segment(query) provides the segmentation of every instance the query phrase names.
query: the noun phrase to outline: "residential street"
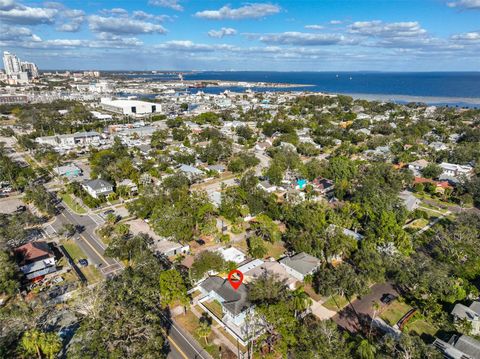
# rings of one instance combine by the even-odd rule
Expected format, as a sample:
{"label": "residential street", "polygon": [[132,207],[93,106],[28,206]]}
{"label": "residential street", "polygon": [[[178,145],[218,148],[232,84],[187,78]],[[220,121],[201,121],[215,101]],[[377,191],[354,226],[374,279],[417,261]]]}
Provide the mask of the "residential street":
{"label": "residential street", "polygon": [[187,333],[182,329],[173,321],[168,338],[170,345],[171,352],[167,355],[169,359],[211,359],[212,357],[203,349],[200,346],[195,339],[191,337],[191,335]]}
{"label": "residential street", "polygon": [[97,215],[78,215],[71,211],[65,203],[63,203],[64,210],[57,216],[55,221],[51,225],[52,229],[57,232],[66,224],[69,223],[83,227],[83,231],[75,236],[77,243],[87,256],[90,262],[96,265],[104,276],[114,275],[123,268],[123,264],[114,259],[103,256],[106,247],[96,235],[95,232],[96,228],[101,224],[100,219]]}

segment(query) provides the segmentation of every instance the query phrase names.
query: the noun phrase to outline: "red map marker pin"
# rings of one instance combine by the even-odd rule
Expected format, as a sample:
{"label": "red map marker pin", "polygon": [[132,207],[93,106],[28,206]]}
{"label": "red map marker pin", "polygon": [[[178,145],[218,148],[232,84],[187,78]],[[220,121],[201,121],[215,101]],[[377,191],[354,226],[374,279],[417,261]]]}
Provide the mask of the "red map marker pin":
{"label": "red map marker pin", "polygon": [[228,275],[228,280],[233,288],[235,289],[233,290],[237,290],[242,283],[244,277],[242,272],[236,269],[233,269]]}

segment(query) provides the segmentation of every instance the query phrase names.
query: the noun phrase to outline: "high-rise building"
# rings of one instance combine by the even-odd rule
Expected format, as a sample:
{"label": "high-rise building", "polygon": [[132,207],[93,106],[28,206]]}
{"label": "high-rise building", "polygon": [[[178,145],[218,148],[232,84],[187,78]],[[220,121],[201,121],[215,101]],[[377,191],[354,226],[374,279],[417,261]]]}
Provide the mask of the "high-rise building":
{"label": "high-rise building", "polygon": [[37,78],[39,77],[38,68],[35,63],[29,62],[23,62],[22,60],[21,65],[21,67],[22,71],[27,72],[30,78]]}
{"label": "high-rise building", "polygon": [[5,72],[8,78],[21,83],[24,83],[33,78],[39,78],[39,72],[37,67],[34,63],[25,61],[21,61],[16,55],[5,51],[3,54],[3,60]]}
{"label": "high-rise building", "polygon": [[6,51],[5,51],[3,55],[3,60],[5,72],[6,72],[7,76],[10,76],[15,74],[19,72],[21,72],[21,65],[20,61],[17,56]]}

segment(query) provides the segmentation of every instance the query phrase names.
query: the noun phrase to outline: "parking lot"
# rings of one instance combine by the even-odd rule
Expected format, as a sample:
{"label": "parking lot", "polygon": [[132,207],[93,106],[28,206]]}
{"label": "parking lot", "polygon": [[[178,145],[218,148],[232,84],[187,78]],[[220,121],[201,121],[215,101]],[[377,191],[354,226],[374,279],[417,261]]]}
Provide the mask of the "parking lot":
{"label": "parking lot", "polygon": [[0,213],[3,214],[10,214],[16,211],[16,210],[19,206],[23,206],[24,204],[22,200],[18,198],[7,198],[9,197],[0,199]]}

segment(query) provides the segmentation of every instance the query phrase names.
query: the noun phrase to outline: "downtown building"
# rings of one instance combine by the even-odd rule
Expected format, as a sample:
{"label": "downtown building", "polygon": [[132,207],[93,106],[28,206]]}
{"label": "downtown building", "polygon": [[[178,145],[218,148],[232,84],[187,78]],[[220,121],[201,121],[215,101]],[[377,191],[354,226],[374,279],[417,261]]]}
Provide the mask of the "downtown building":
{"label": "downtown building", "polygon": [[22,84],[27,83],[31,80],[39,77],[39,73],[38,68],[34,63],[25,61],[21,61],[16,55],[6,51],[3,54],[3,62],[6,75],[7,79],[7,82],[11,82],[13,84]]}

